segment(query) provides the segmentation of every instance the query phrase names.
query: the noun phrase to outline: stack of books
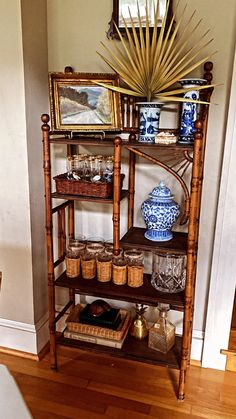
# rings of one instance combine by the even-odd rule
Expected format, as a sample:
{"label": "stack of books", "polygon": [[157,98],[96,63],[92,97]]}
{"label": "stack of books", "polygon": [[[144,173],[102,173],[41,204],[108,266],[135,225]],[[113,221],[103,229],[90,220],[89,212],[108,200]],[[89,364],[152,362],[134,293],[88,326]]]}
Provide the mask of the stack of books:
{"label": "stack of books", "polygon": [[90,315],[89,304],[85,305],[77,304],[67,319],[67,326],[64,332],[64,338],[71,339],[102,345],[121,349],[127,335],[131,322],[131,316],[129,311],[122,309],[118,309],[112,308],[108,311],[106,311],[97,317]]}

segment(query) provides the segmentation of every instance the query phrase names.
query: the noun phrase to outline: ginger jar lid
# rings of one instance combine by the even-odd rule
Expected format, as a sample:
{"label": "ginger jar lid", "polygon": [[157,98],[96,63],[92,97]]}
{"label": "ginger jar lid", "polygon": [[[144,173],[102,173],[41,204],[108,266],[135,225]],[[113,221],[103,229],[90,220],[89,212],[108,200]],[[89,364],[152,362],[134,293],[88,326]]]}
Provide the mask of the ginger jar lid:
{"label": "ginger jar lid", "polygon": [[160,182],[159,186],[155,187],[149,195],[152,199],[153,198],[158,201],[167,201],[172,199],[173,197],[171,190],[166,186],[164,181],[160,181]]}

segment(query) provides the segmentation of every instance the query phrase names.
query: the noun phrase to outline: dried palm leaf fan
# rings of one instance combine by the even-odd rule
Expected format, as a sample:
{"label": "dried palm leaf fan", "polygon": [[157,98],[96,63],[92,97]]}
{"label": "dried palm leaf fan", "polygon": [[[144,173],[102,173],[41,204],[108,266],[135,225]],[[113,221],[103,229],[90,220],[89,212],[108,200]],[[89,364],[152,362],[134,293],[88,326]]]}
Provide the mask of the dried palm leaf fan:
{"label": "dried palm leaf fan", "polygon": [[[138,26],[136,27],[129,8],[131,28],[129,29],[124,18],[122,17],[127,37],[127,41],[123,38],[116,24],[114,23],[122,45],[118,46],[116,41],[109,39],[114,48],[110,48],[103,43],[101,43],[111,58],[98,53],[101,57],[119,76],[125,87],[110,86],[100,83],[96,83],[102,86],[124,94],[139,97],[148,101],[173,102],[183,102],[206,103],[202,101],[197,101],[178,96],[192,89],[177,88],[173,90],[172,86],[206,61],[215,54],[215,52],[202,58],[196,62],[195,61],[209,45],[214,39],[206,40],[209,30],[199,37],[197,42],[193,37],[198,29],[201,21],[194,25],[193,20],[195,15],[195,11],[184,26],[184,29],[180,31],[180,26],[184,16],[186,8],[186,5],[178,22],[176,22],[176,15],[179,4],[179,0],[168,27],[167,22],[167,16],[170,3],[170,0],[167,0],[167,5],[161,28],[158,27],[158,20],[159,0],[154,2],[154,21],[152,34],[150,34],[149,17],[148,5],[146,0],[146,28],[142,28],[142,24],[138,0],[137,2],[138,22]],[[196,87],[195,90],[201,90],[209,87],[205,85]]]}

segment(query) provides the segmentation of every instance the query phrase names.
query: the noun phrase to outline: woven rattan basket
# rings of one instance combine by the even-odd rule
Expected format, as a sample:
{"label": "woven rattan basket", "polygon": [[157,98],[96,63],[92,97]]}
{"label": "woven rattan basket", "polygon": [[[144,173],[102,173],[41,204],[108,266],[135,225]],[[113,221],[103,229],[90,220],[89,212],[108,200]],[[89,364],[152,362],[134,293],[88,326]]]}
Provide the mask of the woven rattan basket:
{"label": "woven rattan basket", "polygon": [[143,283],[144,267],[141,265],[130,265],[132,266],[128,266],[128,286],[133,287],[139,287],[143,285]]}
{"label": "woven rattan basket", "polygon": [[74,278],[80,275],[80,258],[71,258],[67,256],[65,257],[66,267],[66,273],[68,277],[73,278]]}
{"label": "woven rattan basket", "polygon": [[109,339],[117,340],[121,340],[125,334],[130,325],[131,321],[131,316],[129,311],[122,309],[120,311],[121,316],[122,320],[117,330],[113,330],[103,327],[90,325],[88,324],[83,324],[79,322],[79,317],[81,310],[86,306],[82,304],[77,304],[71,313],[68,317],[66,321],[67,325],[67,329],[72,332],[74,332],[86,334]]}
{"label": "woven rattan basket", "polygon": [[[62,194],[79,195],[106,198],[112,197],[113,191],[113,183],[105,182],[94,182],[79,180],[71,180],[67,179],[67,174],[66,173],[55,176],[54,178],[56,185],[56,192]],[[123,173],[121,176],[121,188],[124,177]]]}

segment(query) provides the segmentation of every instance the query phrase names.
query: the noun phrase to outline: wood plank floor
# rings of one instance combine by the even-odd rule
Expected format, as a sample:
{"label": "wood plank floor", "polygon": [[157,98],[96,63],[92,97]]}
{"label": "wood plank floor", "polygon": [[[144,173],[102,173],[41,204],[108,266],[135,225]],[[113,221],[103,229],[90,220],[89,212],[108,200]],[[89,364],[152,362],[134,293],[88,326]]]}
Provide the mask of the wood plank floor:
{"label": "wood plank floor", "polygon": [[124,419],[185,419],[190,418],[194,419],[205,418],[215,419],[222,418],[227,419],[236,418],[236,373],[230,372],[224,372],[191,366],[188,372],[186,388],[186,398],[184,402],[177,402],[175,393],[178,381],[178,371],[98,354],[86,352],[60,346],[59,351],[59,369],[56,373],[49,368],[49,358],[48,354],[39,362],[6,354],[0,353],[0,363],[5,364],[9,369],[15,378],[34,419],[62,419],[66,418],[79,419],[99,419],[103,418]]}

